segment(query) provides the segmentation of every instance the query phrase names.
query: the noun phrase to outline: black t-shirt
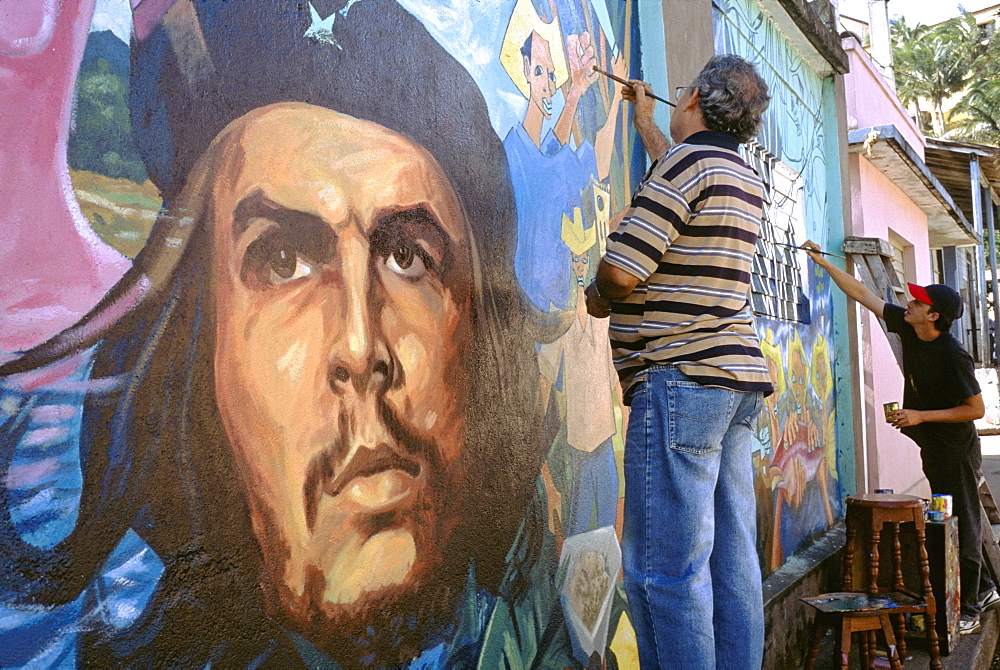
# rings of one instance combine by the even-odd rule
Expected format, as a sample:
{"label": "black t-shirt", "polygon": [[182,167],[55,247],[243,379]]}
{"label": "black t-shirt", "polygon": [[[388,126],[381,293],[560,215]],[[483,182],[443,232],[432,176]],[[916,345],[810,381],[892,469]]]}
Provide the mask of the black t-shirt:
{"label": "black t-shirt", "polygon": [[[904,385],[903,409],[932,410],[953,408],[981,392],[974,370],[974,362],[961,343],[949,332],[941,333],[935,340],[925,341],[918,338],[912,326],[904,321],[905,308],[886,303],[883,316],[889,331],[899,334],[902,342]],[[974,423],[970,422],[946,423],[930,422],[902,430],[905,434],[922,446],[938,445],[959,447],[968,444],[976,434]]]}

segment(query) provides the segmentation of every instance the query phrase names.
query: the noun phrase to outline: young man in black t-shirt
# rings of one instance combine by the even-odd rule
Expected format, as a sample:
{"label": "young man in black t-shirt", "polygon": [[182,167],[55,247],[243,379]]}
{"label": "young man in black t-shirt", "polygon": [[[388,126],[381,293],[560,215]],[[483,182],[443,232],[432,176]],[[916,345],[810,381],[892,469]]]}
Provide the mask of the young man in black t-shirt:
{"label": "young man in black t-shirt", "polygon": [[840,289],[886,322],[889,331],[899,334],[902,342],[904,387],[902,408],[887,417],[891,424],[919,445],[923,470],[934,494],[952,494],[954,513],[958,515],[962,620],[959,628],[963,635],[980,631],[979,613],[1000,606],[1000,597],[982,557],[982,509],[979,497],[979,481],[982,458],[979,439],[973,421],[985,415],[985,408],[971,357],[962,345],[949,331],[952,322],[961,316],[963,309],[961,297],[954,289],[942,284],[923,286],[908,284],[912,299],[905,308],[884,301],[849,274],[835,267],[819,253],[820,247],[811,241],[804,245],[812,260],[825,269]]}

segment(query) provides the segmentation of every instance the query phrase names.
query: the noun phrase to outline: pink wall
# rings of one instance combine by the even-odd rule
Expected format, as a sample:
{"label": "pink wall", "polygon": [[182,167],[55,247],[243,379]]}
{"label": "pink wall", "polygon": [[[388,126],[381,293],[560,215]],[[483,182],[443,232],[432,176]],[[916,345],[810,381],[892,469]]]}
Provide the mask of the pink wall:
{"label": "pink wall", "polygon": [[[926,495],[930,493],[922,473],[917,445],[883,422],[882,403],[902,400],[902,376],[880,325],[866,310],[862,310],[863,367],[866,409],[865,414],[865,440],[868,462],[868,489],[890,488],[899,493]],[[923,283],[930,282],[929,254],[927,236],[927,217],[905,193],[861,154],[852,154],[850,167],[852,195],[852,235],[881,238],[905,244],[907,274],[905,281]]]}
{"label": "pink wall", "polygon": [[[922,472],[917,445],[884,422],[882,403],[902,400],[902,375],[879,323],[867,310],[861,309],[862,382],[865,407],[864,445],[867,460],[868,490],[890,488],[898,492],[929,496],[930,492]],[[851,154],[849,170],[851,184],[852,222],[848,235],[880,238],[901,244],[905,247],[906,282],[929,283],[931,275],[927,235],[927,216],[905,193],[862,154]],[[875,68],[870,58],[855,38],[849,37],[842,43],[849,56],[850,72],[845,78],[847,123],[849,129],[893,124],[902,136],[920,156],[924,157],[925,139],[895,94]]]}
{"label": "pink wall", "polygon": [[28,349],[67,327],[89,310],[128,267],[128,261],[100,240],[85,221],[74,196],[65,157],[74,84],[95,0],[41,0],[0,7],[0,167],[0,269],[0,361],[6,352]]}
{"label": "pink wall", "polygon": [[848,129],[863,128],[893,124],[920,157],[924,158],[925,139],[895,94],[875,68],[870,58],[855,38],[849,37],[842,41],[843,48],[848,52],[850,70],[846,77],[846,104]]}

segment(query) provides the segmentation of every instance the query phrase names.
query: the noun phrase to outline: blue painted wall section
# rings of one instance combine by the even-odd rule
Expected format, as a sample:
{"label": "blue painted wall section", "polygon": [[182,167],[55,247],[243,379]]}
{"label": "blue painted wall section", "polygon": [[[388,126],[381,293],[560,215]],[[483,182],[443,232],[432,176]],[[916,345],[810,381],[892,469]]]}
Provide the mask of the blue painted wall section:
{"label": "blue painted wall section", "polygon": [[[757,323],[764,351],[778,381],[778,392],[769,398],[757,429],[756,484],[758,495],[758,541],[763,571],[767,574],[781,566],[793,553],[842,516],[840,465],[837,434],[845,425],[838,421],[839,380],[843,377],[835,373],[835,355],[842,342],[831,316],[844,311],[841,305],[834,306],[830,282],[804,255],[787,249],[780,254],[797,274],[799,313],[791,318],[774,319],[759,314]],[[839,165],[829,159],[828,135],[836,131],[829,108],[833,101],[818,73],[810,68],[754,0],[715,0],[715,53],[735,53],[755,63],[769,85],[772,99],[759,140],[760,150],[772,164],[780,163],[800,178],[801,211],[790,210],[791,223],[778,231],[781,243],[801,244],[806,239],[827,240],[829,222],[840,216]],[[780,201],[772,204],[782,210]],[[766,248],[763,257],[773,252]]]}

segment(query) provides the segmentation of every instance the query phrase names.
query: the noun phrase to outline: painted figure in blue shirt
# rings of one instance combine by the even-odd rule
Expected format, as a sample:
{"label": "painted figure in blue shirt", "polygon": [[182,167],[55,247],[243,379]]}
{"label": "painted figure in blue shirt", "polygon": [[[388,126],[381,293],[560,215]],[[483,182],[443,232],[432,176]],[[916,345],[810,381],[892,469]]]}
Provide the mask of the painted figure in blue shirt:
{"label": "painted figure in blue shirt", "polygon": [[[576,135],[575,149],[570,140],[581,99],[598,76],[591,67],[597,63],[597,54],[591,34],[587,31],[562,37],[558,16],[553,7],[551,21],[545,22],[537,16],[530,2],[522,0],[515,9],[505,40],[520,43],[521,69],[516,72],[510,62],[505,62],[508,72],[528,99],[528,108],[522,122],[511,129],[504,140],[513,183],[518,217],[518,244],[515,257],[515,271],[519,282],[534,305],[544,312],[570,309],[573,284],[570,251],[560,237],[563,216],[573,220],[575,208],[581,208],[591,182],[605,180],[609,173],[621,96],[616,86],[611,98],[605,123],[592,140]],[[564,96],[564,105],[554,125],[542,134],[553,113],[553,100],[561,86]],[[625,57],[620,55],[612,61],[612,68],[620,76],[626,76]]]}

